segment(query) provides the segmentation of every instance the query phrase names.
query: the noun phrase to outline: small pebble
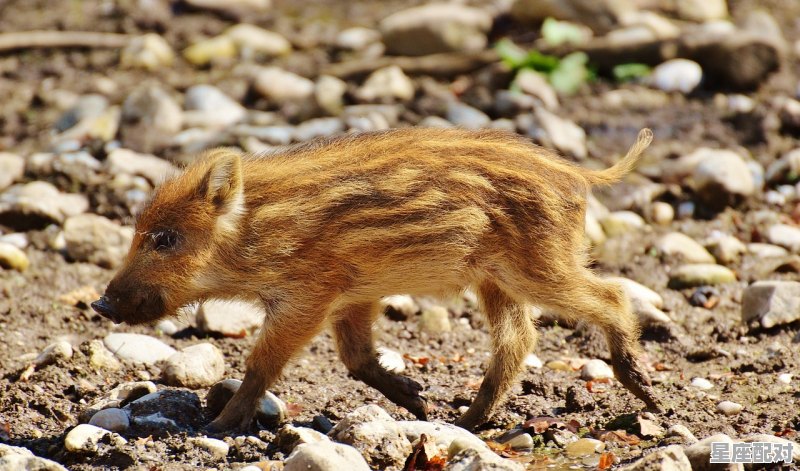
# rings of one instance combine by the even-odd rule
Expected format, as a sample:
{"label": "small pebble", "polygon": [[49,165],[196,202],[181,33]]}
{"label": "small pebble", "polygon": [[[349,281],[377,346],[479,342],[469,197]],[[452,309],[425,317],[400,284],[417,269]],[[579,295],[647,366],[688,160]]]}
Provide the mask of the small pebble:
{"label": "small pebble", "polygon": [[29,267],[30,263],[26,254],[16,246],[6,242],[0,242],[0,267],[8,269],[14,269],[18,271],[24,271]]}
{"label": "small pebble", "polygon": [[89,424],[114,432],[124,432],[130,427],[130,419],[128,413],[122,409],[116,408],[109,408],[107,409],[103,409],[94,414],[90,420]]}
{"label": "small pebble", "polygon": [[613,378],[614,374],[612,369],[605,361],[598,359],[593,359],[584,364],[581,370],[581,379],[588,380],[593,380],[605,378]]}
{"label": "small pebble", "polygon": [[102,428],[88,424],[80,424],[70,431],[64,438],[64,445],[66,450],[72,452],[84,452],[93,453],[98,451],[98,443],[107,435],[111,435],[111,441],[113,445],[121,445],[127,443],[125,439],[115,433],[110,432]]}
{"label": "small pebble", "polygon": [[742,405],[728,400],[720,402],[717,406],[717,410],[727,416],[731,416],[739,414],[743,409]]}
{"label": "small pebble", "polygon": [[37,367],[41,367],[49,365],[60,359],[70,359],[73,355],[73,349],[70,343],[66,341],[59,341],[47,346],[36,358],[34,362]]}
{"label": "small pebble", "polygon": [[530,353],[525,357],[524,361],[524,365],[529,368],[539,369],[543,367],[543,364],[541,360],[536,354]]}
{"label": "small pebble", "polygon": [[605,448],[605,444],[599,440],[588,438],[581,438],[566,445],[565,449],[568,455],[572,457],[582,456],[602,452]]}
{"label": "small pebble", "polygon": [[787,373],[783,373],[778,376],[778,380],[780,383],[787,384],[791,384],[793,376],[792,374]]}
{"label": "small pebble", "polygon": [[224,441],[217,439],[205,437],[193,437],[188,440],[196,446],[204,449],[212,454],[216,459],[222,459],[226,457],[229,451],[229,445]]}
{"label": "small pebble", "polygon": [[708,390],[714,387],[713,383],[706,379],[701,377],[696,377],[692,379],[691,384],[694,387],[703,390]]}

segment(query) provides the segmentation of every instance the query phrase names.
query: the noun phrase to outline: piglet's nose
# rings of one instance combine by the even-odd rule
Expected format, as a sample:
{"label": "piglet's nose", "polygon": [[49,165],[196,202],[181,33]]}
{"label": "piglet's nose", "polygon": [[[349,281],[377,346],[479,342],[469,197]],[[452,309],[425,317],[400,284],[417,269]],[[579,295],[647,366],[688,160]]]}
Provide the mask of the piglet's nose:
{"label": "piglet's nose", "polygon": [[91,304],[92,309],[102,316],[116,323],[121,323],[118,319],[116,311],[111,307],[106,296],[102,296],[101,298]]}

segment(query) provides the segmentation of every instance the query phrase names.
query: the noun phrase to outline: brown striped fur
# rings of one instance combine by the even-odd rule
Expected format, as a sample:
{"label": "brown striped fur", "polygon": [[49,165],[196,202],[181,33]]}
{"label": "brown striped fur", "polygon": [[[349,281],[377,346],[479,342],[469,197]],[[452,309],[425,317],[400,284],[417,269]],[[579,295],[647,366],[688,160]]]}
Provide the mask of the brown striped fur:
{"label": "brown striped fur", "polygon": [[[218,431],[249,426],[258,397],[276,380],[287,361],[325,326],[332,326],[342,360],[353,374],[423,419],[427,411],[417,383],[385,371],[376,360],[371,331],[381,297],[392,294],[447,295],[473,286],[479,296],[492,333],[493,358],[475,401],[457,424],[470,428],[481,424],[511,385],[535,339],[535,326],[523,307],[530,303],[597,324],[606,331],[617,378],[650,407],[658,408],[647,375],[638,362],[638,327],[619,285],[596,277],[586,266],[583,238],[586,197],[592,185],[612,183],[631,170],[653,135],[645,129],[622,162],[605,171],[591,171],[572,164],[514,134],[498,131],[407,129],[342,136],[294,146],[265,155],[243,155],[229,149],[211,150],[177,177],[162,184],[137,221],[137,232],[125,264],[109,286],[105,297],[123,322],[147,322],[172,314],[183,305],[212,298],[236,298],[264,303],[266,321],[248,361],[244,384],[210,427]],[[174,248],[157,241],[166,230],[175,236]]]}

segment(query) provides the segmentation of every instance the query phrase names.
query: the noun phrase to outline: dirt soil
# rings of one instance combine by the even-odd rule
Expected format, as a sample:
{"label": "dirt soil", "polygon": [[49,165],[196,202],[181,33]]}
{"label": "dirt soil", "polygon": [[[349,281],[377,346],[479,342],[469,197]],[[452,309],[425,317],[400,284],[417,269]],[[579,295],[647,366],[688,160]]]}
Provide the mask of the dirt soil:
{"label": "dirt soil", "polygon": [[[800,427],[800,386],[796,379],[787,385],[776,380],[781,373],[800,375],[800,324],[762,330],[741,323],[741,294],[750,281],[765,278],[763,262],[748,254],[734,268],[740,281],[719,287],[719,304],[711,309],[690,306],[688,298],[694,291],[667,289],[668,273],[679,261],[660,258],[650,248],[659,235],[676,229],[700,240],[714,229],[733,234],[746,242],[760,239],[759,211],[768,207],[761,196],[705,220],[679,218],[672,225],[611,240],[595,258],[598,272],[629,277],[655,289],[663,296],[672,324],[643,330],[642,341],[647,363],[667,410],[655,419],[663,427],[684,423],[698,438],[721,432],[734,437],[755,433],[783,433],[796,440]],[[84,347],[72,359],[37,370],[26,382],[18,379],[34,354],[61,337],[76,346],[114,331],[152,334],[177,349],[199,342],[198,332],[189,328],[172,337],[160,334],[151,326],[116,326],[87,309],[65,306],[58,297],[87,285],[101,293],[114,272],[89,264],[75,263],[44,247],[45,234],[31,230],[30,267],[25,273],[0,269],[0,442],[21,446],[79,471],[103,467],[147,469],[190,469],[283,458],[277,447],[238,440],[227,458],[220,460],[188,443],[186,433],[156,437],[143,453],[82,456],[64,452],[63,440],[87,405],[121,382],[160,378],[159,368],[127,366],[116,372],[92,370]],[[667,106],[608,109],[598,97],[611,86],[602,80],[564,103],[561,113],[587,130],[593,164],[604,166],[631,143],[638,127],[652,126],[657,138],[644,167],[702,146],[745,147],[764,165],[800,142],[763,123],[756,112],[751,120],[733,119],[713,105],[713,92],[701,91],[689,98],[671,95]],[[100,78],[113,80],[118,100],[146,78],[144,72],[116,69],[116,53],[106,50],[28,51],[0,56],[0,147],[23,154],[37,149],[60,112],[39,98],[43,90],[60,88],[79,93],[90,92]],[[375,326],[379,345],[428,362],[407,361],[406,374],[422,384],[432,409],[431,419],[452,422],[475,393],[488,360],[489,336],[478,309],[467,299],[446,300],[454,330],[436,336],[420,332],[417,320],[381,318]],[[0,31],[57,28],[136,33],[155,29],[180,49],[196,37],[218,33],[232,21],[222,16],[188,10],[165,23],[157,8],[142,12],[133,1],[104,2],[101,9],[93,2],[0,1]],[[548,416],[577,421],[583,429],[605,429],[610,420],[641,410],[642,404],[616,382],[591,388],[574,372],[544,368],[526,370],[507,401],[478,433],[490,438],[534,416]],[[334,423],[361,404],[377,403],[396,418],[413,419],[409,414],[351,376],[337,358],[331,337],[324,333],[284,370],[284,378],[271,390],[290,405],[293,424],[315,426],[314,418],[322,415]],[[414,3],[406,0],[386,2],[276,2],[275,10],[255,22],[282,33],[296,43],[308,42],[308,46],[282,64],[296,70],[316,67],[321,55],[314,40],[349,25],[371,25],[387,12]],[[603,337],[596,328],[544,320],[535,353],[545,362],[565,358],[610,358]],[[218,70],[197,70],[181,62],[170,70],[156,73],[162,81],[180,91],[195,83],[213,82],[236,98],[245,93],[237,79],[226,80]],[[760,2],[730,1],[734,19],[757,6],[773,11],[790,43],[800,39],[800,5],[793,0]],[[225,353],[228,377],[242,378],[245,357],[254,340],[250,338],[208,338]],[[799,75],[796,61],[751,95],[763,109],[776,94],[792,95]],[[668,439],[610,446],[624,464]],[[597,194],[612,210],[620,197],[635,188],[635,181]],[[722,398],[745,405],[742,413],[729,417],[715,412]],[[696,375],[713,380],[718,386],[703,394],[688,385]],[[99,212],[130,222],[123,207]],[[798,273],[770,273],[769,279],[798,279]],[[210,417],[197,417],[197,436]],[[268,444],[275,428],[258,432]],[[207,390],[192,391],[202,403]],[[53,180],[62,190],[71,190],[64,181]]]}

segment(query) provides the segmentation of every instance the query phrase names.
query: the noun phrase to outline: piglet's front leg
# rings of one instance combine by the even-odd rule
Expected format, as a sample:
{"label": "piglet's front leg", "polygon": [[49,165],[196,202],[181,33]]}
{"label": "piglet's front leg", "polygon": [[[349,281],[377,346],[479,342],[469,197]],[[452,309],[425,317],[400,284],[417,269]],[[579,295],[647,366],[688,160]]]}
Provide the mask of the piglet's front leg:
{"label": "piglet's front leg", "polygon": [[285,364],[320,331],[323,324],[325,309],[319,306],[307,309],[293,308],[270,313],[267,321],[269,325],[264,326],[254,348],[247,359],[245,377],[240,387],[226,405],[218,417],[207,426],[207,431],[216,433],[228,431],[249,431],[259,401],[265,392],[278,379]]}

